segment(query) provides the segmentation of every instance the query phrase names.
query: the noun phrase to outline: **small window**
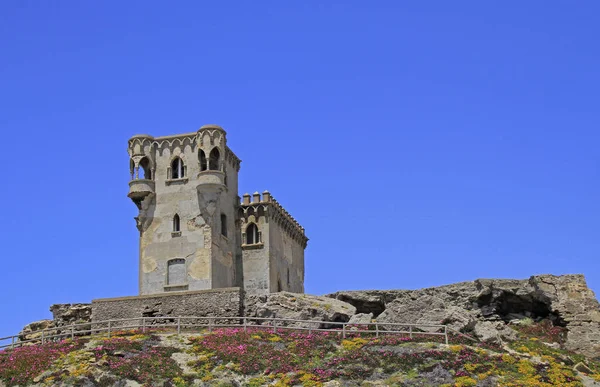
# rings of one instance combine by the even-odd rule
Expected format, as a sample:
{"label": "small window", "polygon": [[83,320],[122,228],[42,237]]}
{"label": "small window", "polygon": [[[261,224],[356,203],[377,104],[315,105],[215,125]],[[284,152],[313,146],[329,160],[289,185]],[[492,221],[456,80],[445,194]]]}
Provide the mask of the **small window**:
{"label": "small window", "polygon": [[150,180],[152,179],[150,166],[150,162],[148,158],[145,157],[141,159],[139,164],[143,171],[143,177],[141,178]]}
{"label": "small window", "polygon": [[227,218],[225,214],[221,214],[221,234],[226,237],[227,237]]}
{"label": "small window", "polygon": [[204,151],[200,149],[199,152],[200,170],[203,171],[204,171],[208,169],[207,165],[207,161],[206,156]]}
{"label": "small window", "polygon": [[246,244],[255,244],[259,243],[259,233],[257,225],[254,223],[250,223],[247,228],[246,231]]}
{"label": "small window", "polygon": [[287,272],[287,285],[289,289],[290,286],[290,272],[288,267]]}
{"label": "small window", "polygon": [[209,158],[209,169],[212,170],[219,170],[220,153],[219,152],[218,148],[215,147],[210,153]]}
{"label": "small window", "polygon": [[177,157],[172,161],[171,166],[171,178],[174,179],[179,179],[184,177],[184,166],[182,160],[178,157]]}
{"label": "small window", "polygon": [[178,214],[175,214],[174,218],[173,216],[173,232],[180,232],[180,218]]}

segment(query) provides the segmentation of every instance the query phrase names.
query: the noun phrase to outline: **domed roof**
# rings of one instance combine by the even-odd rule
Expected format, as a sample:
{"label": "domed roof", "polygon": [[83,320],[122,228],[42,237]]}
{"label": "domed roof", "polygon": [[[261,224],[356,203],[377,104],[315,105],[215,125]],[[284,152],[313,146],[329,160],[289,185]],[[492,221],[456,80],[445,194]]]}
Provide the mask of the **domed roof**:
{"label": "domed roof", "polygon": [[154,137],[148,134],[137,134],[133,136],[129,139],[141,138],[154,139]]}
{"label": "domed roof", "polygon": [[214,124],[207,124],[202,126],[201,126],[199,130],[211,129],[215,129],[223,131],[225,131],[221,126]]}

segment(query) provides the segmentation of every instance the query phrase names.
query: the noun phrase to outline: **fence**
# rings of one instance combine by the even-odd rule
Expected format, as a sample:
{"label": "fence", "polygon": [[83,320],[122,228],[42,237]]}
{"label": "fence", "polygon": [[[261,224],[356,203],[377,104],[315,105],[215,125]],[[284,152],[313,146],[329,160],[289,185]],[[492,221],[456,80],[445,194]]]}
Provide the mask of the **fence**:
{"label": "fence", "polygon": [[404,334],[412,338],[418,335],[443,336],[444,343],[448,344],[450,335],[462,336],[474,342],[478,341],[445,325],[431,324],[409,324],[373,322],[369,323],[330,322],[310,320],[302,320],[278,318],[242,317],[163,317],[143,317],[123,319],[117,319],[94,322],[90,322],[46,329],[31,333],[39,333],[40,337],[28,340],[20,340],[18,335],[0,338],[0,349],[21,347],[26,344],[36,344],[57,341],[67,338],[73,339],[77,336],[82,336],[98,334],[105,334],[109,337],[118,330],[133,329],[141,329],[143,333],[150,329],[171,329],[180,334],[185,331],[212,330],[218,328],[238,327],[246,331],[250,329],[270,329],[275,333],[279,330],[299,330],[311,332],[336,332],[344,337],[358,333],[365,334],[373,334],[377,337],[384,334]]}

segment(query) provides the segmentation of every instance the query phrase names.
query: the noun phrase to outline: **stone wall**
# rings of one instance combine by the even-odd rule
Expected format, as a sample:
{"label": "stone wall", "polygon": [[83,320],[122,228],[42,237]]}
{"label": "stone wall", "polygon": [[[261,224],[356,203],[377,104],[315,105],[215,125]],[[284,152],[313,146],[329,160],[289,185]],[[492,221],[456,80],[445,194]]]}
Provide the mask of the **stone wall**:
{"label": "stone wall", "polygon": [[[173,292],[165,294],[138,296],[92,300],[92,322],[117,319],[122,319],[148,317],[164,317],[164,319],[156,320],[147,320],[148,325],[155,323],[168,323],[173,321],[170,317],[186,316],[203,317],[217,316],[222,317],[237,317],[241,315],[242,311],[243,296],[240,288],[225,288],[186,292]],[[137,322],[135,320],[120,324],[121,326]],[[119,326],[118,323],[112,326]]]}

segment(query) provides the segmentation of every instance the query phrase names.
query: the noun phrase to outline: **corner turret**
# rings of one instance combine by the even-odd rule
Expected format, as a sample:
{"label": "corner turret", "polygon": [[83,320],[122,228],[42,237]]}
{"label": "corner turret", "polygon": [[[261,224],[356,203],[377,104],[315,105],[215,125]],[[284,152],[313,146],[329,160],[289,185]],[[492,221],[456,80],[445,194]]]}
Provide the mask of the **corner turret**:
{"label": "corner turret", "polygon": [[143,134],[132,136],[128,142],[128,152],[130,156],[130,170],[131,180],[129,183],[129,190],[128,197],[141,209],[141,202],[147,197],[155,193],[154,172],[155,174],[155,161],[153,153],[153,147],[154,137]]}

